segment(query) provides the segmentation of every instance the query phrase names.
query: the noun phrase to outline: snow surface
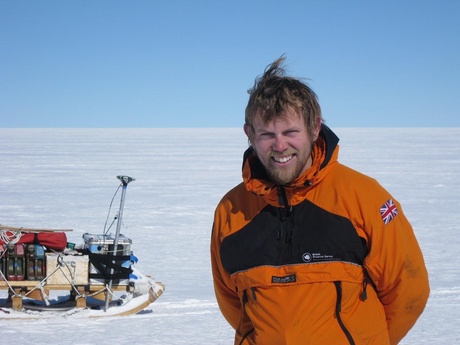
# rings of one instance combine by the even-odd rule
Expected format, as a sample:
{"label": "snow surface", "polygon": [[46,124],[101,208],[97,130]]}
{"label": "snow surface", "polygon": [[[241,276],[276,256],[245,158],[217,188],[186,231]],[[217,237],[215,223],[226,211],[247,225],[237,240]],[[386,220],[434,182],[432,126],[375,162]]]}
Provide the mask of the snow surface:
{"label": "snow surface", "polygon": [[[136,267],[165,284],[166,292],[143,313],[128,317],[80,320],[62,318],[28,321],[0,320],[0,343],[5,344],[148,344],[233,344],[233,331],[221,315],[214,298],[209,258],[209,242],[214,208],[225,192],[241,181],[241,158],[247,142],[242,129],[0,129],[0,225],[75,229],[67,236],[70,242],[81,243],[83,233],[102,233],[111,200],[119,183],[116,175],[128,175],[137,179],[127,187],[122,232],[133,240],[133,252],[140,260]],[[341,140],[340,162],[374,177],[400,201],[413,226],[425,256],[431,282],[431,294],[427,307],[418,322],[401,344],[460,344],[460,258],[459,249],[460,211],[460,128],[382,128],[364,129],[334,128]],[[110,224],[119,206],[116,198],[109,220]]]}

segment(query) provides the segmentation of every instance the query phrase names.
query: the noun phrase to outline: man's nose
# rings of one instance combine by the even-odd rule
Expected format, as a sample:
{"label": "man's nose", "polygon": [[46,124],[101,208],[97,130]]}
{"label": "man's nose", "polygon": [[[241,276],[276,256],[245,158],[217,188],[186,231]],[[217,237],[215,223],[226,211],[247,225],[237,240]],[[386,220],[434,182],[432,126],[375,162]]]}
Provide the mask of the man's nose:
{"label": "man's nose", "polygon": [[272,148],[274,151],[281,152],[285,151],[287,148],[288,147],[286,139],[282,134],[275,135],[274,142]]}

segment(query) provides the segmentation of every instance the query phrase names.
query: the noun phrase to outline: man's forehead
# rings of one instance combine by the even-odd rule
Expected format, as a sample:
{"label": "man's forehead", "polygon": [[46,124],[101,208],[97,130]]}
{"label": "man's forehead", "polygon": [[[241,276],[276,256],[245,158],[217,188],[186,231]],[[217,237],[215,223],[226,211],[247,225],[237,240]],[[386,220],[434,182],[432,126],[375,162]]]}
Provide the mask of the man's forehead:
{"label": "man's forehead", "polygon": [[277,121],[284,121],[294,123],[301,121],[305,124],[303,117],[300,111],[292,107],[288,107],[270,116],[266,111],[262,109],[258,109],[254,118],[253,126],[269,126],[273,123]]}

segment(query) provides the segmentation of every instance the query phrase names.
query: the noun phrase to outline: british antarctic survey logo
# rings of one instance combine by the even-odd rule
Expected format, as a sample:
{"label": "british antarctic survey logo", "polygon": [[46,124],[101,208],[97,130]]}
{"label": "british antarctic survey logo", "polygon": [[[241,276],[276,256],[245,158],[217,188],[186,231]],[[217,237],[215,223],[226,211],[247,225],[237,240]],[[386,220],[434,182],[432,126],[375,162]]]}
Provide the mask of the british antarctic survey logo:
{"label": "british antarctic survey logo", "polygon": [[330,254],[325,254],[317,252],[312,253],[306,252],[302,255],[302,260],[307,263],[312,262],[316,262],[335,261],[339,261],[340,259],[341,258],[337,258]]}

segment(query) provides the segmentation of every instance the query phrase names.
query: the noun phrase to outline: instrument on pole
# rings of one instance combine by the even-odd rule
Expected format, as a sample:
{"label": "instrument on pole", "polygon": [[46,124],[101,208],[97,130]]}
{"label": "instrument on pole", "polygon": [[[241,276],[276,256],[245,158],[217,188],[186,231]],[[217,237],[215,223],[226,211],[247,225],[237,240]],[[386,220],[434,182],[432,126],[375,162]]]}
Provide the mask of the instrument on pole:
{"label": "instrument on pole", "polygon": [[[117,256],[117,251],[120,232],[122,222],[123,212],[125,197],[127,186],[130,182],[134,181],[135,179],[128,176],[120,175],[116,177],[121,181],[122,185],[122,192],[120,202],[119,210],[117,220],[116,235],[115,233],[114,245],[113,256]],[[106,295],[104,312],[106,311],[109,305],[110,297],[110,292],[112,287],[112,283],[113,279],[110,278]],[[113,268],[111,268],[110,271],[112,276],[113,272]]]}

